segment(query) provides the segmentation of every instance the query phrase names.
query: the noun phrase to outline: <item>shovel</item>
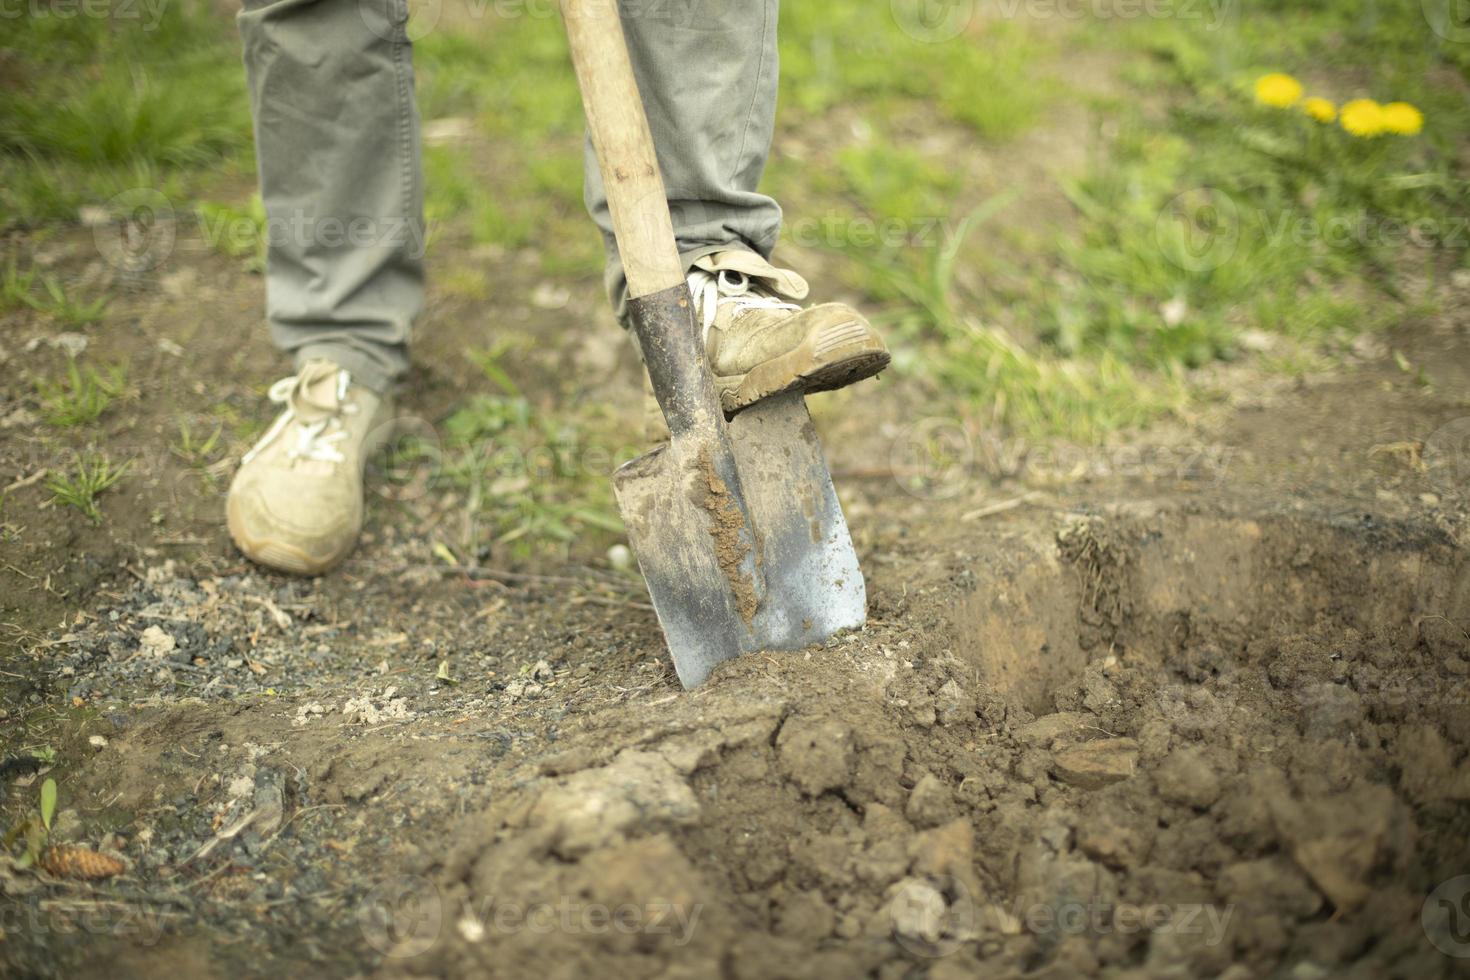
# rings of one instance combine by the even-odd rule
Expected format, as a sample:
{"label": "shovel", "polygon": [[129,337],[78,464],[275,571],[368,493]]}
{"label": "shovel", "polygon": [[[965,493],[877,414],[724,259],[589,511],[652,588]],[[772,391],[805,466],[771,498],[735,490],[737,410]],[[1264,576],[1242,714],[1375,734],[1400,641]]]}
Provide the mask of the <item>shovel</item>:
{"label": "shovel", "polygon": [[562,7],[589,132],[603,179],[618,249],[628,282],[629,313],[653,388],[671,436],[670,442],[618,468],[613,477],[616,500],[683,687],[698,686],[719,662],[756,650],[803,648],[866,622],[865,584],[815,430],[800,392],[771,398],[747,408],[727,424],[707,364],[684,268],[679,258],[665,192],[614,0],[564,0]]}

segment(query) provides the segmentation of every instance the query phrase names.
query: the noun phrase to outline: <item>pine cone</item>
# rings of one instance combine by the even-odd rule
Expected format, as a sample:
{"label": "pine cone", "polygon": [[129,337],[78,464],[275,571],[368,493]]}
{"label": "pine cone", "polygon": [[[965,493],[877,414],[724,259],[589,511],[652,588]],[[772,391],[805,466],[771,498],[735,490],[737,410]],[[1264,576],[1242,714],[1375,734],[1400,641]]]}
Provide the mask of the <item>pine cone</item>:
{"label": "pine cone", "polygon": [[117,858],[82,847],[68,846],[54,846],[47,849],[40,859],[40,866],[50,874],[60,877],[89,880],[106,878],[123,873],[126,869],[126,864]]}

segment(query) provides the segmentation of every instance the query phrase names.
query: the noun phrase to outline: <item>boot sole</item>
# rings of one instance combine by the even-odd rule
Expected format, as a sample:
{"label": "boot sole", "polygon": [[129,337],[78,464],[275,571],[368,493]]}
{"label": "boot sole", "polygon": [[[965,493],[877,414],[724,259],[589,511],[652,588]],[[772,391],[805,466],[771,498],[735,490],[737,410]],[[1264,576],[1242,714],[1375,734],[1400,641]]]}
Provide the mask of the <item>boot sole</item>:
{"label": "boot sole", "polygon": [[758,365],[742,375],[714,376],[725,414],[730,417],[759,400],[794,391],[812,393],[837,389],[880,373],[890,364],[891,356],[881,338],[871,326],[859,319],[826,327],[809,336],[793,350]]}

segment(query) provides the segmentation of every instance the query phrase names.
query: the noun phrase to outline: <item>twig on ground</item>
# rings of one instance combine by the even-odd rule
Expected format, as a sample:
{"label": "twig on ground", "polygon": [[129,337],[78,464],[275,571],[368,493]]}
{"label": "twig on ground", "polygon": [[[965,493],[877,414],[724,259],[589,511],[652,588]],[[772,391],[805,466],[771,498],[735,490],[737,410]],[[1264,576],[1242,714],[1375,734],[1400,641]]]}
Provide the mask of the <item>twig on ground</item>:
{"label": "twig on ground", "polygon": [[1040,494],[1036,491],[1029,491],[1015,498],[990,504],[961,515],[960,520],[966,522],[978,520],[999,514],[1016,508],[1034,499]]}
{"label": "twig on ground", "polygon": [[48,467],[43,467],[27,477],[18,478],[0,491],[0,493],[7,493],[11,491],[21,489],[37,482],[43,478],[50,472]]}
{"label": "twig on ground", "polygon": [[290,616],[285,612],[273,601],[267,597],[245,594],[240,597],[247,601],[265,608],[279,628],[284,631],[289,629],[293,622]]}

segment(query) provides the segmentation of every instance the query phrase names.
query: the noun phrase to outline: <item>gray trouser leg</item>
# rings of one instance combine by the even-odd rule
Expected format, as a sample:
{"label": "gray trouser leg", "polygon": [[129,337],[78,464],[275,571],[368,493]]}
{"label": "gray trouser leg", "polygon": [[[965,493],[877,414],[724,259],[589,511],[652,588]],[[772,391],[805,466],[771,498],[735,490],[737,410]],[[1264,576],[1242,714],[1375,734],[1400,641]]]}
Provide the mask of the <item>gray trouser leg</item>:
{"label": "gray trouser leg", "polygon": [[261,190],[268,218],[267,308],[273,341],[300,363],[317,357],[332,359],[365,385],[383,392],[407,370],[410,324],[423,306],[423,224],[419,136],[408,41],[404,32],[406,0],[247,0],[238,18],[251,96]]}
{"label": "gray trouser leg", "polygon": [[[773,132],[777,92],[778,62],[776,40],[779,0],[740,0],[712,3],[707,0],[622,0],[622,22],[666,188],[679,249],[687,264],[702,255],[730,247],[748,248],[769,259],[779,234],[781,211],[775,200],[756,191],[769,153]],[[603,235],[608,249],[607,288],[620,320],[625,319],[626,283],[616,250],[602,182],[590,144],[585,149],[585,201]]]}

